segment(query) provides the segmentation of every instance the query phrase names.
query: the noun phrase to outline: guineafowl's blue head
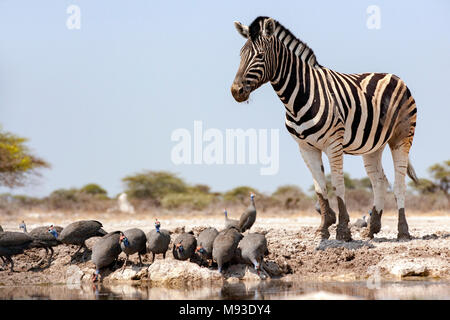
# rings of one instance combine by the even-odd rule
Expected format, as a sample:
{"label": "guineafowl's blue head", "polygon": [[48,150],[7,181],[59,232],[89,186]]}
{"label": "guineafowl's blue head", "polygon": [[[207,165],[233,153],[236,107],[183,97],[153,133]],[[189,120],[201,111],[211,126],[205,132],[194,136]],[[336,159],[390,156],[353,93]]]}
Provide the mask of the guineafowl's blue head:
{"label": "guineafowl's blue head", "polygon": [[156,218],[155,224],[156,232],[160,233],[160,223]]}
{"label": "guineafowl's blue head", "polygon": [[202,246],[198,246],[195,251],[197,254],[197,252],[201,254],[206,254],[206,251]]}
{"label": "guineafowl's blue head", "polygon": [[51,225],[48,230],[48,232],[52,234],[55,238],[58,238],[58,233],[56,229],[55,229],[53,225]]}
{"label": "guineafowl's blue head", "polygon": [[368,212],[370,217],[372,214],[372,209],[368,209],[370,210]]}
{"label": "guineafowl's blue head", "polygon": [[92,282],[96,282],[96,281],[100,280],[101,277],[99,269],[96,269],[96,270],[92,276]]}
{"label": "guineafowl's blue head", "polygon": [[177,243],[179,244],[176,244],[176,250],[181,253],[184,251],[183,245],[181,243]]}
{"label": "guineafowl's blue head", "polygon": [[250,196],[252,201],[254,200],[255,196],[254,192],[253,194],[252,192]]}
{"label": "guineafowl's blue head", "polygon": [[123,242],[125,246],[125,247],[129,247],[129,242],[126,236],[122,233],[120,233],[120,235],[119,242],[121,243]]}
{"label": "guineafowl's blue head", "polygon": [[23,221],[19,224],[19,228],[23,230],[23,232],[27,232],[27,230],[26,225],[24,221]]}
{"label": "guineafowl's blue head", "polygon": [[227,211],[228,210],[224,209],[224,214],[226,218],[227,216]]}

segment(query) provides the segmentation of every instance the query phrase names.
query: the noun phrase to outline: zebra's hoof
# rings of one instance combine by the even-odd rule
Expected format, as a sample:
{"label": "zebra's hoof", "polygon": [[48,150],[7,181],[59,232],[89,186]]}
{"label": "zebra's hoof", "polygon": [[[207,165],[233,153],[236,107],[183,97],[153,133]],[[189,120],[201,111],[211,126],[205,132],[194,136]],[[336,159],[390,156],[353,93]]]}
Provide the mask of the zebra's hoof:
{"label": "zebra's hoof", "polygon": [[350,230],[347,225],[343,226],[338,225],[337,228],[336,239],[342,241],[348,242],[352,241],[351,233]]}
{"label": "zebra's hoof", "polygon": [[329,239],[330,235],[329,231],[327,231],[329,230],[324,228],[320,228],[316,230],[316,235],[320,235],[320,236],[322,240],[326,240]]}
{"label": "zebra's hoof", "polygon": [[408,241],[412,239],[412,236],[408,233],[398,233],[397,238],[398,241]]}

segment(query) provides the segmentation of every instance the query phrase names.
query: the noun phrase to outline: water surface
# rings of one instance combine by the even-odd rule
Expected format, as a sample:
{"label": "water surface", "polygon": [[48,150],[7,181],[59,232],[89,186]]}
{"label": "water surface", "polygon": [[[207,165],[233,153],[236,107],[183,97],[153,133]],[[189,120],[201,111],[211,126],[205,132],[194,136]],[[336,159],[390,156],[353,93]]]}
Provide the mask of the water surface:
{"label": "water surface", "polygon": [[152,287],[146,283],[134,284],[126,283],[106,284],[54,285],[6,286],[0,286],[0,299],[36,299],[69,300],[121,300],[125,299],[154,300],[162,299],[166,300],[199,299],[240,299],[245,300],[292,299],[318,299],[322,298],[355,299],[450,299],[450,281],[430,281],[426,280],[412,281],[383,282],[376,284],[371,284],[364,281],[354,282],[314,282],[271,280],[251,283],[242,282],[232,283],[214,287],[208,286],[196,288],[189,287],[181,288]]}

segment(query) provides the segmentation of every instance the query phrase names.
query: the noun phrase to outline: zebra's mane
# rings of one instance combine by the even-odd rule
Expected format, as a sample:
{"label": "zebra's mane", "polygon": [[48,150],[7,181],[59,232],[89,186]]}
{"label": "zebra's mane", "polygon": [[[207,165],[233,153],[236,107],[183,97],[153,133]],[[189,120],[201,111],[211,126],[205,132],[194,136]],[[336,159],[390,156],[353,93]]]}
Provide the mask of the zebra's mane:
{"label": "zebra's mane", "polygon": [[[315,67],[320,65],[317,61],[314,53],[312,49],[304,42],[299,39],[288,29],[281,25],[278,21],[274,20],[275,22],[275,35],[279,40],[284,42],[285,44],[289,44],[289,48],[297,48],[294,53],[298,56],[304,57],[308,57],[307,62],[311,65]],[[250,40],[254,41],[260,34],[264,21],[270,17],[260,16],[255,19],[249,26]]]}

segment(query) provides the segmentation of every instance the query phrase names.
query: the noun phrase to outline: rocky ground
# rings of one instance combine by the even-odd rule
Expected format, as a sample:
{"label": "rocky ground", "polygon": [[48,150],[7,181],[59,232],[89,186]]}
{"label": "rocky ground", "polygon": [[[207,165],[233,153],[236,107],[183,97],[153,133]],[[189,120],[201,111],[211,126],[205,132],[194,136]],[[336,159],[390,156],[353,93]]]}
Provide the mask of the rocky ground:
{"label": "rocky ground", "polygon": [[[312,215],[290,216],[260,215],[251,231],[265,233],[268,241],[269,254],[266,258],[267,268],[273,277],[285,280],[336,280],[343,281],[418,278],[450,280],[450,215],[443,213],[436,215],[420,215],[408,216],[410,232],[414,239],[406,242],[397,242],[396,237],[397,216],[387,214],[383,215],[382,229],[375,239],[369,241],[363,240],[360,234],[362,230],[352,227],[353,242],[346,243],[335,240],[335,225],[330,228],[330,240],[321,240],[315,234],[321,218]],[[144,266],[129,265],[122,272],[119,268],[123,265],[125,256],[121,254],[119,263],[113,268],[102,271],[103,282],[116,282],[134,280],[141,280],[152,285],[168,286],[223,285],[223,283],[236,283],[243,279],[250,281],[260,281],[259,276],[249,267],[242,265],[231,266],[226,271],[224,277],[215,270],[201,267],[194,263],[174,260],[170,249],[165,260],[160,257],[151,265],[151,254],[143,258]],[[16,272],[12,273],[7,270],[0,271],[0,286],[7,286],[37,284],[56,284],[61,283],[72,284],[88,282],[94,270],[94,265],[90,260],[82,262],[80,254],[74,263],[70,263],[70,257],[78,247],[61,245],[55,248],[55,255],[50,267],[44,266],[33,268],[43,255],[45,250],[27,249],[26,254],[14,257]],[[147,232],[153,228],[154,217],[135,215],[110,215],[102,214],[76,217],[69,220],[65,215],[30,214],[17,220],[25,219],[29,230],[36,226],[52,223],[63,226],[75,220],[91,218],[101,221],[106,231],[123,230],[137,226]],[[196,235],[204,228],[211,226],[221,229],[223,225],[223,219],[215,217],[196,216],[184,217],[159,217],[163,228],[173,231],[172,240],[183,230],[193,230]],[[3,217],[1,224],[5,230],[18,231],[18,221],[11,217]],[[92,237],[87,243],[90,248],[97,239]],[[137,264],[137,256],[130,259]],[[350,220],[355,221],[356,215]]]}

